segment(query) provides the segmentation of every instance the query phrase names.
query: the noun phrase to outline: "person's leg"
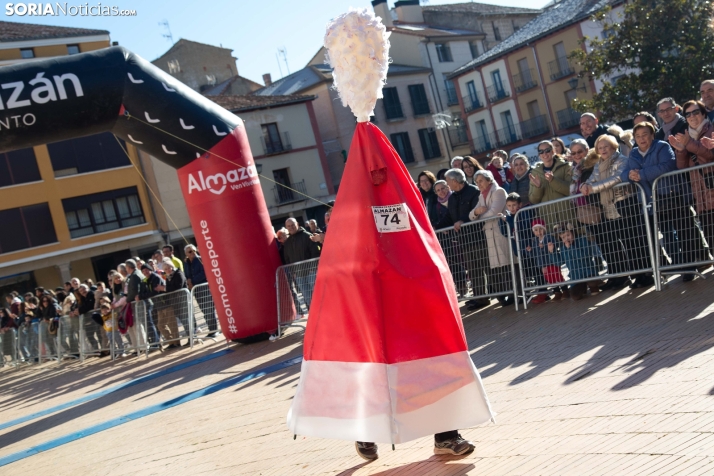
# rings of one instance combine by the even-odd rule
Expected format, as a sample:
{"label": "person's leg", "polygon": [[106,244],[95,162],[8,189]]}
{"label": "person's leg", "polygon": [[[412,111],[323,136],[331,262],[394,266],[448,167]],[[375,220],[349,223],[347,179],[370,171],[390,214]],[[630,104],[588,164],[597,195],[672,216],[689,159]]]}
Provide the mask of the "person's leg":
{"label": "person's leg", "polygon": [[216,334],[217,330],[217,321],[211,293],[209,287],[201,285],[196,293],[196,298],[210,333]]}
{"label": "person's leg", "polygon": [[160,337],[154,321],[155,314],[153,304],[151,300],[146,300],[146,323],[148,335],[148,340],[150,344],[158,344],[160,341]]}
{"label": "person's leg", "polygon": [[79,354],[79,317],[70,317],[69,320],[71,327],[69,337],[70,353],[75,354]]}

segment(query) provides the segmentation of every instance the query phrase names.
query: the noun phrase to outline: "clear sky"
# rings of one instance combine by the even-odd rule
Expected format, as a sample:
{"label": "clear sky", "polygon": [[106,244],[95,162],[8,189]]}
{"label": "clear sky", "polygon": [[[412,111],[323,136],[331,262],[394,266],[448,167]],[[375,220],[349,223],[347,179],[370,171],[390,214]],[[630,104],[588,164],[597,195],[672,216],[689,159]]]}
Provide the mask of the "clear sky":
{"label": "clear sky", "polygon": [[[91,5],[115,6],[121,9],[135,9],[138,15],[131,17],[70,16],[7,16],[7,11],[3,11],[3,20],[52,25],[108,30],[113,40],[150,61],[156,59],[172,45],[163,35],[169,31],[158,23],[168,21],[174,42],[182,38],[232,49],[240,74],[262,84],[262,74],[270,72],[274,80],[288,73],[283,59],[278,67],[277,49],[285,46],[290,73],[304,67],[321,46],[326,24],[331,18],[348,11],[349,7],[372,9],[370,0],[171,0],[115,0],[67,0],[68,6]],[[550,0],[509,0],[503,1],[487,0],[483,3],[530,8],[541,8]],[[429,0],[428,4],[464,3],[457,0]],[[388,0],[391,8],[396,0]]]}

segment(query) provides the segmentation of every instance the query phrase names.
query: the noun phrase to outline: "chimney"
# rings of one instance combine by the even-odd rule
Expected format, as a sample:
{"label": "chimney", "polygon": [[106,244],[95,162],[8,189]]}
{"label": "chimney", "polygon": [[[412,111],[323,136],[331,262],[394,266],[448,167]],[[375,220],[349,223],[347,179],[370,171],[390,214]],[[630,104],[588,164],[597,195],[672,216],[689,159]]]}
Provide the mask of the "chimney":
{"label": "chimney", "polygon": [[400,0],[395,3],[395,8],[397,15],[398,22],[409,23],[424,23],[424,19],[421,6],[420,5],[419,0]]}
{"label": "chimney", "polygon": [[388,4],[387,0],[372,0],[372,5],[376,16],[381,17],[383,24],[388,27],[393,25],[391,14],[389,10]]}
{"label": "chimney", "polygon": [[267,73],[262,76],[265,86],[270,86],[272,83],[271,74],[269,73]]}

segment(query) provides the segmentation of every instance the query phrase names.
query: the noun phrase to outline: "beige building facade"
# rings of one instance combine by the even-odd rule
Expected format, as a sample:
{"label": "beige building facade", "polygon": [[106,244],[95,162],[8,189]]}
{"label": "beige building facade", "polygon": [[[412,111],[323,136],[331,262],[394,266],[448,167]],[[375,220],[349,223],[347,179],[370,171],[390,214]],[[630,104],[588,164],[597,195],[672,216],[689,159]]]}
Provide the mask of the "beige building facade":
{"label": "beige building facade", "polygon": [[461,107],[466,119],[472,153],[483,159],[495,149],[511,149],[553,136],[565,135],[579,131],[579,113],[572,108],[575,101],[591,99],[597,90],[594,82],[580,78],[580,68],[569,58],[573,51],[584,48],[583,23],[592,22],[591,16],[611,2],[605,0],[594,2],[583,0],[566,0],[547,10],[498,45],[459,69],[450,76],[459,91]]}

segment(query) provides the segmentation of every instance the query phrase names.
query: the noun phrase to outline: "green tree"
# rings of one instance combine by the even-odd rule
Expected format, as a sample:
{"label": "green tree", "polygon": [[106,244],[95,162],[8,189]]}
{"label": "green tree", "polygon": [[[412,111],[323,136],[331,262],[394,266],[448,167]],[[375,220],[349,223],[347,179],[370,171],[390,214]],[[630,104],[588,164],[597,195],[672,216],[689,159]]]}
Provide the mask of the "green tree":
{"label": "green tree", "polygon": [[581,77],[602,80],[604,84],[601,91],[593,96],[592,100],[576,101],[575,108],[581,112],[599,110],[605,120],[619,120],[631,117],[634,112],[642,110],[653,111],[659,98],[672,97],[679,103],[699,97],[699,87],[702,80],[714,78],[714,31],[712,27],[713,7],[711,1],[691,0],[633,0],[626,4],[622,16],[613,13],[608,8],[595,15],[594,20],[602,23],[605,39],[585,39],[591,48],[590,54],[580,49],[571,55],[582,67]]}

